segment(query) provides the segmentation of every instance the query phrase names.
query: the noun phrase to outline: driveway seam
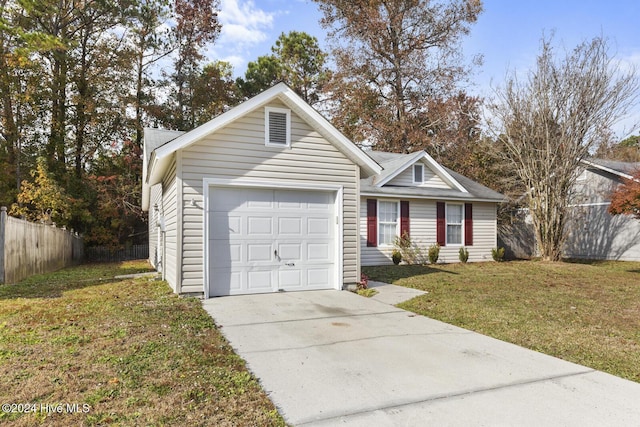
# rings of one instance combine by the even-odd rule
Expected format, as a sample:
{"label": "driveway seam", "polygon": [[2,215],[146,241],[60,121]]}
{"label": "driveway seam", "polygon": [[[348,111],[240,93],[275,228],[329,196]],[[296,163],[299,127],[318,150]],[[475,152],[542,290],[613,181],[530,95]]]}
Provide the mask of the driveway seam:
{"label": "driveway seam", "polygon": [[281,347],[276,349],[249,351],[243,351],[247,354],[258,354],[275,352],[293,350],[293,351],[314,348],[326,347],[339,344],[369,341],[386,338],[407,337],[432,336],[437,335],[444,335],[448,334],[463,335],[469,334],[474,332],[456,332],[445,331],[441,332],[428,333],[414,334],[393,334],[376,336],[357,339],[341,340],[324,343],[298,347]]}
{"label": "driveway seam", "polygon": [[[270,324],[281,324],[301,322],[306,321],[321,320],[326,319],[349,318],[361,317],[365,316],[376,315],[381,315],[401,313],[407,311],[400,309],[392,311],[367,313],[348,315],[348,314],[314,317],[299,319],[277,320],[271,321],[255,322],[245,323],[231,324],[223,327],[227,328],[238,327],[261,325]],[[211,313],[211,316],[215,316],[215,313]]]}
{"label": "driveway seam", "polygon": [[511,383],[490,387],[474,389],[458,393],[448,394],[433,397],[425,399],[389,405],[382,407],[378,407],[322,418],[317,418],[312,420],[296,422],[297,426],[312,425],[319,422],[324,422],[334,420],[338,420],[355,416],[362,415],[377,411],[383,411],[438,401],[442,401],[450,399],[455,399],[460,397],[471,396],[496,391],[520,387],[562,379],[582,376],[594,373],[599,371],[592,369],[573,373],[558,375]]}

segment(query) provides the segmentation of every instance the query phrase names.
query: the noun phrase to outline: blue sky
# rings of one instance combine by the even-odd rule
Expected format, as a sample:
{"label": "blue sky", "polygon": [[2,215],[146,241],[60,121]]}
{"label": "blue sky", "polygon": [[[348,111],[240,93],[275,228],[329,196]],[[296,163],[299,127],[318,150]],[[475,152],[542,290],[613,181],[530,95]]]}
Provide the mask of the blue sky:
{"label": "blue sky", "polygon": [[[570,50],[582,40],[602,35],[610,39],[614,55],[624,64],[634,64],[640,68],[640,32],[638,28],[640,13],[640,0],[543,0],[529,1],[507,0],[484,0],[484,11],[464,43],[464,53],[469,59],[476,54],[484,55],[484,63],[472,77],[475,87],[469,88],[469,92],[485,96],[490,95],[492,86],[502,84],[508,71],[524,72],[533,65],[542,34],[554,32],[556,41]],[[319,26],[321,15],[316,4],[306,0],[221,0],[220,20],[223,25],[221,36],[209,53],[210,58],[226,60],[234,64],[235,75],[244,75],[247,63],[262,55],[269,54],[271,47],[281,33],[294,30],[306,32],[317,37],[323,47],[325,31]],[[616,133],[629,133],[631,121],[626,120],[626,129],[619,128]]]}

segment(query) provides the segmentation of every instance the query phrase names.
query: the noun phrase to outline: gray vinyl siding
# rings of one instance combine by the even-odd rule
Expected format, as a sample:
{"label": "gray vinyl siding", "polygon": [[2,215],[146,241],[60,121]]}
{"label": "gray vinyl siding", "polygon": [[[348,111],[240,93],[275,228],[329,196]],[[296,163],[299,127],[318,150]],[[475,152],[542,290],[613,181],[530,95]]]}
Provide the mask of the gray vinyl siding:
{"label": "gray vinyl siding", "polygon": [[424,172],[424,182],[421,184],[413,184],[413,164],[404,171],[387,183],[386,185],[391,186],[416,187],[424,187],[450,189],[451,187],[446,183],[425,164],[423,162]]}
{"label": "gray vinyl siding", "polygon": [[[469,262],[492,261],[491,250],[497,246],[496,203],[473,202],[473,246],[466,246],[469,251]],[[410,222],[410,234],[412,239],[422,250],[425,256],[429,246],[436,243],[436,200],[406,199],[401,200],[409,200]],[[366,243],[367,229],[367,207],[366,198],[362,198],[360,205],[361,213],[360,217],[361,249],[361,266],[385,265],[392,264],[391,257],[393,246],[367,247]],[[448,263],[459,262],[458,253],[461,244],[441,247],[439,262]],[[377,200],[385,200],[384,197]]]}
{"label": "gray vinyl siding", "polygon": [[608,205],[599,205],[597,206],[578,206],[570,208],[570,221],[568,237],[565,246],[564,256],[572,258],[597,259],[632,261],[640,261],[640,221],[629,216],[625,215],[614,216],[608,213]]}
{"label": "gray vinyl siding", "polygon": [[[182,211],[183,222],[182,237],[182,293],[202,292],[204,279],[203,264],[204,235],[203,224],[203,178],[235,179],[240,178],[262,179],[274,181],[339,185],[343,187],[344,248],[343,279],[346,284],[359,281],[357,260],[358,240],[357,184],[360,178],[358,167],[332,144],[327,141],[292,111],[291,116],[291,147],[265,147],[264,108],[259,108],[181,151]],[[268,107],[288,108],[281,102],[271,102]]]}
{"label": "gray vinyl siding", "polygon": [[177,243],[177,190],[176,167],[175,156],[162,182],[163,193],[162,204],[162,215],[164,216],[165,226],[164,246],[163,275],[174,291],[178,291],[178,286],[177,267],[178,263],[177,256],[178,252]]}
{"label": "gray vinyl siding", "polygon": [[611,193],[623,181],[618,177],[605,172],[587,169],[585,173],[580,176],[574,187],[574,192],[572,196],[572,203],[577,204],[604,203],[608,203],[610,199]]}
{"label": "gray vinyl siding", "polygon": [[564,256],[574,258],[634,261],[640,261],[640,221],[625,215],[614,216],[608,213],[611,192],[621,183],[621,179],[613,174],[593,169],[587,169],[585,174],[576,182],[573,198],[574,205],[569,208],[568,238],[565,246]]}
{"label": "gray vinyl siding", "polygon": [[160,254],[157,253],[158,247],[158,228],[157,224],[159,219],[159,212],[153,207],[156,206],[161,207],[162,193],[162,184],[156,184],[150,188],[150,207],[148,213],[149,258],[149,261],[154,268],[158,269],[157,260],[158,262]]}

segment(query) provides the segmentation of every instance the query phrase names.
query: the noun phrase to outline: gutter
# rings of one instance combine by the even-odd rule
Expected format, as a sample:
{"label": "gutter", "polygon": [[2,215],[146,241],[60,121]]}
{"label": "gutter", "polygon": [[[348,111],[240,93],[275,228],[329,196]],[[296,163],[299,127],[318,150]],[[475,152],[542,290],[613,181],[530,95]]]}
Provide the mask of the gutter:
{"label": "gutter", "polygon": [[448,196],[444,197],[440,196],[411,195],[407,194],[394,194],[371,192],[361,192],[360,195],[362,197],[374,197],[378,198],[382,197],[393,198],[421,199],[426,200],[435,200],[439,201],[448,200],[471,201],[475,202],[498,203],[504,203],[508,201],[508,198],[500,199],[479,198],[471,197],[462,197]]}

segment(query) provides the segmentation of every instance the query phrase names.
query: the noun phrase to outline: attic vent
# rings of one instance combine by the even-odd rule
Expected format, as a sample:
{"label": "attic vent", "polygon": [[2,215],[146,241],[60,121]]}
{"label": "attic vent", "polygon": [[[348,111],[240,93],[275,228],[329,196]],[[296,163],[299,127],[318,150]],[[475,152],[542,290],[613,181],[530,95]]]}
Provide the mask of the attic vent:
{"label": "attic vent", "polygon": [[277,146],[290,146],[290,111],[285,109],[271,108],[265,108],[265,123],[266,127],[265,131],[266,141],[265,140],[266,145]]}

